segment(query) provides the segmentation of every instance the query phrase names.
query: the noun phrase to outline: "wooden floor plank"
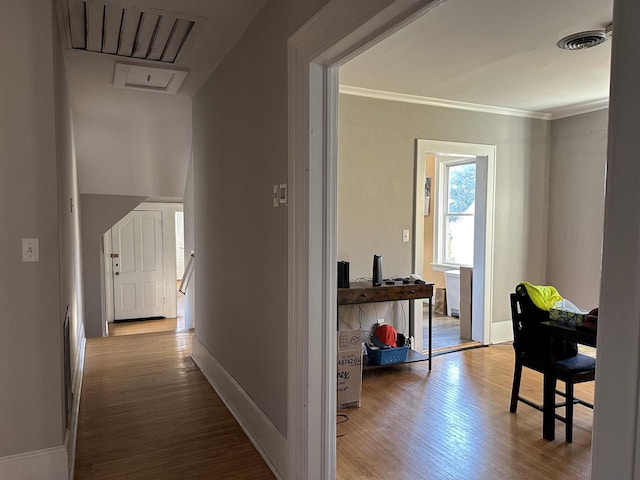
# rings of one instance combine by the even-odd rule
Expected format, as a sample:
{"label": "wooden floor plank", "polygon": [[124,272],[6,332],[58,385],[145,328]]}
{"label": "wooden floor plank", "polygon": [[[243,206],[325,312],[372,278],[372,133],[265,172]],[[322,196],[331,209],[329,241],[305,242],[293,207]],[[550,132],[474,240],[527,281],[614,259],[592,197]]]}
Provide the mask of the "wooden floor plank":
{"label": "wooden floor plank", "polygon": [[[520,403],[516,414],[508,412],[513,369],[513,348],[508,344],[448,354],[434,358],[433,370],[429,372],[426,364],[416,364],[366,372],[363,379],[362,407],[342,410],[350,419],[338,425],[337,452],[338,480],[372,479],[588,479],[590,472],[592,411],[581,407],[575,407],[574,443],[564,443],[564,424],[557,423],[556,441],[550,442],[542,439],[542,413]],[[525,368],[521,390],[522,394],[540,402],[542,397],[542,376]],[[576,396],[593,401],[593,383],[576,385]]]}
{"label": "wooden floor plank", "polygon": [[193,333],[169,331],[92,339],[88,339],[85,359],[83,387],[80,404],[75,466],[75,478],[79,480],[134,479],[213,479],[222,478],[271,479],[275,478],[235,420],[190,358]]}
{"label": "wooden floor plank", "polygon": [[[363,381],[362,407],[342,410],[350,419],[337,427],[337,479],[342,480],[377,479],[532,479],[589,479],[591,452],[592,411],[579,406],[575,408],[574,443],[564,443],[564,425],[558,422],[555,442],[542,440],[542,414],[520,403],[516,415],[508,411],[513,369],[513,348],[509,345],[498,345],[434,357],[432,371],[423,363],[366,372]],[[259,479],[274,478],[262,459],[190,358],[192,333],[171,331],[88,340],[78,432],[75,479]],[[542,376],[525,368],[520,393],[537,401],[542,399]],[[593,383],[576,385],[576,396],[593,401]]]}

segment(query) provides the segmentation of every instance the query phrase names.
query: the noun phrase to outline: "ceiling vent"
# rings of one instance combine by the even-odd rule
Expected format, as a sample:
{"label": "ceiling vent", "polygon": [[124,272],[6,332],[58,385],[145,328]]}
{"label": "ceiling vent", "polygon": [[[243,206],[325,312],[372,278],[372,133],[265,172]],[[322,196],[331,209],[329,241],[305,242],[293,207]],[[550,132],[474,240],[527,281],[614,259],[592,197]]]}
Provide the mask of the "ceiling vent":
{"label": "ceiling vent", "polygon": [[557,42],[557,46],[562,49],[569,50],[580,50],[594,47],[603,43],[612,35],[612,26],[610,25],[605,29],[586,31],[572,34],[563,38]]}
{"label": "ceiling vent", "polygon": [[204,20],[200,17],[196,17],[162,11],[123,6],[102,1],[61,0],[67,43],[69,48],[142,60],[149,60],[173,64],[179,61],[193,39],[197,28]]}

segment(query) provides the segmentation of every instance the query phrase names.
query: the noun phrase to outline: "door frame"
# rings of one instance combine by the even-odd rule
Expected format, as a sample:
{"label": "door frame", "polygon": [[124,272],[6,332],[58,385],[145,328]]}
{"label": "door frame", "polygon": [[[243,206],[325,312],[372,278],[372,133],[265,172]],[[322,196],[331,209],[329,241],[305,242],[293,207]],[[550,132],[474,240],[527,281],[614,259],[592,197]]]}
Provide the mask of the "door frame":
{"label": "door frame", "polygon": [[[476,211],[474,255],[473,277],[483,281],[473,283],[472,310],[472,319],[482,319],[481,323],[472,321],[472,339],[486,345],[492,343],[491,330],[493,292],[493,268],[495,205],[496,146],[490,145],[422,139],[416,139],[415,178],[413,266],[413,271],[422,275],[424,260],[424,218],[420,207],[423,203],[424,180],[426,168],[426,154],[431,153],[446,153],[464,155],[472,155],[476,156],[477,177],[476,184],[481,183],[480,190],[476,185]],[[422,331],[421,316],[416,315],[416,331]],[[437,219],[439,206],[437,199],[434,203],[433,214]],[[436,171],[432,190],[440,174],[436,160]],[[443,193],[438,190],[438,197]],[[434,227],[434,235],[438,232]]]}
{"label": "door frame", "polygon": [[[288,220],[289,292],[288,317],[289,347],[288,427],[289,467],[288,478],[335,479],[335,397],[330,387],[335,387],[335,327],[335,305],[330,302],[335,299],[335,246],[321,244],[330,237],[336,224],[326,220],[325,214],[335,220],[335,186],[326,182],[335,172],[329,169],[335,162],[335,100],[337,96],[336,74],[330,70],[342,59],[402,27],[414,17],[439,4],[442,0],[332,0],[290,38],[288,48],[289,135],[288,162],[290,202]],[[636,235],[629,235],[629,216],[638,211],[637,202],[628,202],[638,196],[637,174],[640,167],[631,158],[638,144],[633,127],[640,101],[637,92],[640,61],[634,60],[632,37],[640,10],[639,4],[630,0],[614,0],[614,20],[618,41],[613,42],[607,187],[601,297],[602,314],[610,320],[602,324],[598,344],[603,362],[598,368],[596,390],[599,405],[594,414],[592,478],[627,478],[640,470],[640,454],[635,450],[640,441],[640,428],[638,403],[640,304],[629,301],[628,291],[639,284],[637,272],[640,254]],[[329,316],[322,318],[323,308]]]}
{"label": "door frame", "polygon": [[336,474],[336,359],[337,215],[337,133],[338,66],[395,31],[444,0],[332,0],[288,40],[288,180],[289,184],[288,235],[288,418],[287,436],[289,463],[288,478],[333,479]]}
{"label": "door frame", "polygon": [[[162,217],[163,270],[163,281],[165,302],[164,307],[164,315],[169,318],[177,316],[177,290],[175,277],[176,273],[176,261],[175,212],[184,211],[182,203],[143,202],[124,216],[134,211],[161,211]],[[114,302],[112,278],[112,262],[109,254],[111,250],[111,226],[103,235],[102,267],[103,275],[102,295],[103,301],[103,336],[107,335],[108,324],[114,321]],[[174,292],[174,295],[167,292]]]}

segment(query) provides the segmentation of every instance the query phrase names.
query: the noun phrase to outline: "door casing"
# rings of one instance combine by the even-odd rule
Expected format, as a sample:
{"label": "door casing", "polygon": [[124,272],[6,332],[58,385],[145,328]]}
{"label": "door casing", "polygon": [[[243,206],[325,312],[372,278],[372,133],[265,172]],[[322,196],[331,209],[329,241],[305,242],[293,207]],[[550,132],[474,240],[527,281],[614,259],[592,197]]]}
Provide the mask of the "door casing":
{"label": "door casing", "polygon": [[[474,230],[474,254],[473,277],[480,280],[473,283],[472,304],[472,318],[481,320],[472,321],[472,339],[486,345],[491,343],[491,329],[493,285],[494,218],[495,198],[496,146],[490,145],[416,139],[415,176],[413,271],[419,274],[423,274],[424,218],[419,208],[422,204],[427,153],[443,153],[465,155],[472,155],[476,157],[476,218]],[[416,315],[416,331],[422,331],[421,316]],[[437,219],[440,203],[437,199],[434,203],[434,215]],[[439,177],[438,162],[436,163],[436,177]]]}
{"label": "door casing", "polygon": [[[175,251],[176,253],[175,212],[183,210],[183,203],[156,202],[143,202],[133,210],[160,210],[162,214],[162,237],[164,264],[164,278],[165,292],[173,292],[165,296],[166,301],[165,308],[165,316],[172,317],[177,316],[177,295]],[[108,324],[114,320],[113,306],[112,271],[112,264],[110,256],[111,251],[111,229],[103,233],[103,248],[101,252],[103,319],[103,337],[108,335]],[[193,319],[184,318],[186,322]]]}

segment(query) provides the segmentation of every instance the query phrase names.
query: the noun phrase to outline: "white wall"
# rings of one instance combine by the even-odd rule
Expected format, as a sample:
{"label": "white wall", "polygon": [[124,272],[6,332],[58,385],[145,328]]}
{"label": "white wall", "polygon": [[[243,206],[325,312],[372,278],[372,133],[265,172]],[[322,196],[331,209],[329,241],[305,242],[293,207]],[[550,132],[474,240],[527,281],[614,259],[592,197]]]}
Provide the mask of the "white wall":
{"label": "white wall", "polygon": [[597,306],[599,298],[603,225],[604,219],[604,190],[607,147],[608,109],[551,121],[551,158],[549,176],[549,211],[546,283],[556,287],[562,295],[583,309],[590,309]]}
{"label": "white wall", "polygon": [[[189,261],[189,257],[192,250],[197,252],[195,242],[195,207],[194,198],[195,194],[194,189],[194,171],[193,160],[190,159],[184,191],[183,203],[184,213],[184,257],[185,269]],[[196,313],[195,310],[196,286],[196,274],[191,272],[185,296],[185,328],[195,328]],[[192,268],[196,268],[197,259],[194,259]]]}
{"label": "white wall", "polygon": [[403,103],[341,94],[339,98],[338,221],[338,259],[350,261],[351,278],[371,276],[372,253],[383,255],[384,276],[406,276],[411,270],[412,243],[402,243],[402,229],[413,229],[415,142],[417,138],[493,145],[497,146],[493,316],[492,323],[510,321],[508,296],[518,282],[525,280],[535,283],[544,281],[546,254],[547,188],[546,184],[549,149],[549,122],[545,121]]}
{"label": "white wall", "polygon": [[118,221],[147,198],[145,197],[109,195],[92,195],[82,194],[80,200],[83,277],[85,337],[101,337],[103,333],[103,317],[102,308],[101,243],[102,235]]}
{"label": "white wall", "polygon": [[[69,315],[69,351],[62,353],[68,356],[70,375],[68,380],[65,373],[63,387],[63,413],[69,407],[67,427],[67,434],[65,438],[66,455],[69,469],[73,468],[75,456],[75,444],[80,394],[83,370],[85,338],[84,329],[84,310],[82,284],[81,246],[80,233],[80,203],[77,182],[77,168],[67,76],[57,28],[58,24],[54,20],[54,70],[56,117],[56,147],[58,178],[58,210],[60,253],[60,318],[63,323],[68,307]],[[30,459],[29,464],[34,467],[39,463]],[[63,357],[63,368],[66,361]],[[67,379],[71,385],[66,384]]]}
{"label": "white wall", "polygon": [[77,154],[79,191],[83,194],[135,195],[140,196],[182,196],[191,144],[191,101],[188,96],[179,94],[173,95],[114,88],[110,83],[113,76],[114,62],[112,57],[65,49],[66,62],[74,68],[69,68],[69,79],[71,91]]}
{"label": "white wall", "polygon": [[56,126],[58,169],[58,202],[61,280],[60,291],[60,315],[63,320],[68,305],[70,321],[70,350],[71,369],[75,368],[78,355],[78,349],[84,338],[84,326],[81,253],[79,209],[80,203],[77,187],[77,175],[71,114],[68,101],[68,92],[61,50],[60,55],[57,59],[61,63],[56,64],[56,75],[60,77],[56,82]]}
{"label": "white wall", "polygon": [[324,0],[305,1],[281,0],[267,3],[254,20],[238,43],[199,90],[193,101],[195,204],[195,240],[197,260],[196,337],[247,394],[281,435],[286,435],[287,427],[287,299],[287,207],[272,208],[272,184],[286,182],[287,173],[287,38],[323,4]]}
{"label": "white wall", "polygon": [[[62,448],[64,432],[62,378],[62,325],[60,297],[61,281],[59,239],[57,154],[69,155],[68,125],[60,125],[59,138],[66,143],[57,152],[55,120],[52,2],[24,2],[20,0],[5,0],[0,7],[0,55],[3,73],[0,77],[0,222],[0,264],[3,268],[3,281],[0,291],[0,326],[0,457],[56,447]],[[39,237],[40,261],[36,263],[21,263],[21,239],[25,237]],[[66,117],[63,97],[59,106],[60,120]],[[69,292],[68,274],[64,274],[63,291]],[[50,472],[49,478],[59,478],[59,472]]]}

